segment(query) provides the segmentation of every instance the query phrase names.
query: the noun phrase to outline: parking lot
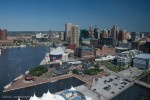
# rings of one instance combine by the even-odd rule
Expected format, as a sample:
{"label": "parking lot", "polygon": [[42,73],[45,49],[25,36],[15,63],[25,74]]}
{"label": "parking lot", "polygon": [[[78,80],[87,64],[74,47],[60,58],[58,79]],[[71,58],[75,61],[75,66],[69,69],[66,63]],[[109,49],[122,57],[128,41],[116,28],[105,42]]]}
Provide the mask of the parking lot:
{"label": "parking lot", "polygon": [[133,84],[129,82],[131,81],[129,81],[127,80],[115,75],[108,75],[110,76],[105,76],[99,77],[96,81],[95,79],[95,84],[94,82],[91,88],[92,91],[97,93],[103,96],[108,99],[112,98],[113,97],[119,93],[123,91],[127,88]]}

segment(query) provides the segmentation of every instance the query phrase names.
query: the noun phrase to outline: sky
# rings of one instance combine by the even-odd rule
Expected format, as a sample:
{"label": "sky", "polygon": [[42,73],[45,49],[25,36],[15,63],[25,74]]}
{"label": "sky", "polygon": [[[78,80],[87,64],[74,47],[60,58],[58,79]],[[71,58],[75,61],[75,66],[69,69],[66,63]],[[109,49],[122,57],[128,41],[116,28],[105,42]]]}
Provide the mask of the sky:
{"label": "sky", "polygon": [[47,30],[64,31],[65,29],[65,23],[71,23],[76,24],[80,26],[80,29],[88,29],[90,25],[97,26],[97,28],[104,29],[111,29],[114,24],[118,25],[120,29],[122,29],[126,30],[130,32],[150,32],[150,0],[0,0],[0,28],[3,29],[5,28],[9,31],[49,31]]}

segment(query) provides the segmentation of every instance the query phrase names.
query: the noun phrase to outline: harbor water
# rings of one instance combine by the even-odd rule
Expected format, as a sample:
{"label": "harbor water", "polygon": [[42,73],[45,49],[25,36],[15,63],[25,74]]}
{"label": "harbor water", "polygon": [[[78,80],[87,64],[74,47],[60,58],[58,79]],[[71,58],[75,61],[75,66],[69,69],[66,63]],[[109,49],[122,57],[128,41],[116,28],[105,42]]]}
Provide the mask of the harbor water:
{"label": "harbor water", "polygon": [[20,74],[23,74],[34,67],[39,65],[42,60],[47,52],[49,52],[49,47],[37,46],[39,47],[32,47],[20,48],[2,49],[2,54],[0,57],[0,95],[0,100],[17,100],[18,96],[19,98],[20,96],[21,100],[29,100],[29,96],[33,96],[34,92],[38,97],[42,96],[42,94],[47,92],[48,90],[52,93],[55,93],[63,90],[68,89],[72,86],[78,86],[85,83],[75,78],[70,78],[62,80],[57,81],[52,83],[47,83],[36,86],[26,88],[3,93],[4,87],[6,85],[12,81],[17,77],[18,71],[17,73],[17,68],[19,68]]}

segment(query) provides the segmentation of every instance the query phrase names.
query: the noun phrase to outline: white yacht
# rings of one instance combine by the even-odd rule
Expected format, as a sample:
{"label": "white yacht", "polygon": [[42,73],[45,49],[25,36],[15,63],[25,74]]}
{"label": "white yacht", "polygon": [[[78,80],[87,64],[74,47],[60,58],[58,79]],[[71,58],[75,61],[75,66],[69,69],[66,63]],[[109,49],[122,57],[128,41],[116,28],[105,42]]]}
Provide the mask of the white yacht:
{"label": "white yacht", "polygon": [[14,81],[16,81],[22,78],[23,76],[23,74],[19,76],[14,79]]}
{"label": "white yacht", "polygon": [[23,48],[27,46],[25,44],[21,44],[20,47],[21,48]]}

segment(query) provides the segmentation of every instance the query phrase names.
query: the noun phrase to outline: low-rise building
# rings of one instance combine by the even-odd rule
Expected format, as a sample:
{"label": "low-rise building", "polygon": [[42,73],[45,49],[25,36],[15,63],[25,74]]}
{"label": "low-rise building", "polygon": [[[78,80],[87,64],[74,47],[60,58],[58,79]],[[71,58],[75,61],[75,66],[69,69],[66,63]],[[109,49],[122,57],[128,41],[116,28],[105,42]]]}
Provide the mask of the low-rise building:
{"label": "low-rise building", "polygon": [[83,46],[78,48],[77,47],[76,54],[79,58],[80,57],[84,58],[89,57],[94,57],[95,53],[95,49],[92,47],[87,46]]}
{"label": "low-rise building", "polygon": [[104,45],[104,46],[99,47],[101,48],[96,48],[96,54],[95,52],[96,56],[112,55],[116,53],[116,49],[115,48]]}
{"label": "low-rise building", "polygon": [[117,65],[122,66],[130,66],[133,58],[135,55],[141,54],[141,51],[137,50],[129,50],[131,51],[126,51],[119,53],[116,57],[117,61]]}
{"label": "low-rise building", "polygon": [[133,59],[133,67],[136,67],[142,69],[150,69],[150,54],[138,54],[140,55],[135,55],[135,57]]}
{"label": "low-rise building", "polygon": [[[98,100],[98,98],[96,97],[91,96],[93,97],[89,97],[89,94],[88,96],[83,94],[86,94],[86,92],[81,93],[83,92],[79,92],[84,90],[81,89],[84,89],[85,91],[85,89],[89,91],[86,87],[82,86],[83,87],[79,87],[81,88],[77,90],[76,88],[72,87],[70,89],[62,91],[63,92],[59,92],[59,94],[52,94],[48,91],[47,93],[44,93],[42,97],[37,97],[34,93],[34,96],[31,96],[29,100]],[[92,93],[92,94],[96,95],[93,93]],[[17,99],[20,100],[20,99],[21,98]],[[81,91],[78,91],[79,90]]]}

